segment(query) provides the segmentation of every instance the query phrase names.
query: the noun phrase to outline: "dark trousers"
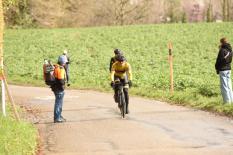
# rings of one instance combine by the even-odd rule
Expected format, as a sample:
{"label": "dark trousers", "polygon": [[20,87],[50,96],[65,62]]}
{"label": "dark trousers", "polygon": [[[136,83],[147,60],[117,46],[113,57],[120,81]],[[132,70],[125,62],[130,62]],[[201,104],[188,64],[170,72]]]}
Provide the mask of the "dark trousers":
{"label": "dark trousers", "polygon": [[67,64],[64,66],[66,74],[66,80],[68,84],[69,82],[69,77],[70,79],[69,72],[69,64]]}
{"label": "dark trousers", "polygon": [[129,98],[128,89],[129,88],[125,88],[123,89],[126,103],[126,111],[128,111]]}

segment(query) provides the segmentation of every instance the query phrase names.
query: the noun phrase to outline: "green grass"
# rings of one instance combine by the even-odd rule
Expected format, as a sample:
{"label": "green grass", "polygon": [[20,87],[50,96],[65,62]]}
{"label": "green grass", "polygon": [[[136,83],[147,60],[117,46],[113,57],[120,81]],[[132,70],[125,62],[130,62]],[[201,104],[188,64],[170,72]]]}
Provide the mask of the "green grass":
{"label": "green grass", "polygon": [[[58,57],[64,49],[69,49],[71,58],[71,82],[73,88],[92,89],[110,91],[109,82],[109,72],[108,70],[110,58],[113,54],[113,49],[118,48],[122,49],[128,61],[132,65],[133,73],[133,81],[134,87],[130,92],[137,95],[153,98],[209,110],[233,116],[232,106],[223,106],[219,86],[219,77],[216,75],[214,67],[215,61],[218,51],[219,39],[224,36],[228,38],[231,43],[233,43],[233,23],[203,23],[199,24],[177,24],[134,26],[112,27],[80,28],[76,29],[43,29],[7,30],[5,33],[4,55],[9,79],[12,83],[43,85],[42,74],[42,66],[44,58],[48,58],[56,62]],[[169,75],[168,52],[167,45],[170,40],[173,44],[174,50],[174,76],[175,92],[173,96],[169,96]]]}
{"label": "green grass", "polygon": [[17,122],[17,121],[10,117],[3,117],[1,112],[0,114],[0,154],[3,155],[34,155],[37,148],[37,131],[35,127],[29,123],[24,121]]}

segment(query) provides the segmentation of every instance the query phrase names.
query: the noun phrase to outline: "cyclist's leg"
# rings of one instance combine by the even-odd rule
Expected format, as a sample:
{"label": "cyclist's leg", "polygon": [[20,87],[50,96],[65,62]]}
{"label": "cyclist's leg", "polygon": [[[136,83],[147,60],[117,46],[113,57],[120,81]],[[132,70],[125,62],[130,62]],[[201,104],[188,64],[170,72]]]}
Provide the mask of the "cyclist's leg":
{"label": "cyclist's leg", "polygon": [[129,112],[129,107],[128,109],[129,101],[128,88],[125,88],[123,89],[125,98],[126,106],[126,114],[130,113]]}
{"label": "cyclist's leg", "polygon": [[124,79],[122,82],[124,82],[124,90],[123,88],[125,98],[126,106],[126,114],[130,113],[129,112],[129,107],[128,109],[129,101],[129,97],[128,90],[129,86],[128,83],[128,79],[126,75]]}
{"label": "cyclist's leg", "polygon": [[114,100],[116,104],[117,102],[117,91],[114,87]]}
{"label": "cyclist's leg", "polygon": [[[117,104],[118,102],[118,100],[117,91],[114,87],[114,99]],[[119,80],[121,79],[119,77],[114,75],[114,81]]]}

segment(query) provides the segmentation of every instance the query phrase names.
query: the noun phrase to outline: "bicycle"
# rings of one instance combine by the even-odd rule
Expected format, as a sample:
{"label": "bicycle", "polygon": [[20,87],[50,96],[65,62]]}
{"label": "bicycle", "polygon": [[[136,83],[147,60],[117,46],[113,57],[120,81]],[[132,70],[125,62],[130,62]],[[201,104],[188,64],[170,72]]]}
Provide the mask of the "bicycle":
{"label": "bicycle", "polygon": [[116,80],[114,83],[114,87],[116,100],[118,104],[119,110],[120,108],[122,118],[125,118],[126,110],[126,105],[124,91],[123,92],[124,85],[120,80]]}

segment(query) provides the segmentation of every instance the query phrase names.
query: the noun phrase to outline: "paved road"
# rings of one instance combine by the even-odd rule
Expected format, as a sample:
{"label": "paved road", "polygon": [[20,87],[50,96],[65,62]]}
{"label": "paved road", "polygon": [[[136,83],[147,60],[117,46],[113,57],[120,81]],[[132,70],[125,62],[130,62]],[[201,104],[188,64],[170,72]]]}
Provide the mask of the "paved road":
{"label": "paved road", "polygon": [[11,90],[17,102],[31,108],[39,110],[37,117],[34,121],[40,130],[42,139],[42,154],[51,155],[204,155],[233,155],[233,121],[227,118],[216,116],[212,114],[187,108],[171,105],[157,101],[144,99],[136,97],[131,97],[130,104],[130,108],[131,114],[125,119],[121,119],[119,112],[111,94],[102,93],[93,91],[73,90],[67,90],[65,95],[63,111],[63,116],[68,120],[66,123],[56,124],[53,123],[53,115],[54,97],[51,91],[47,88],[11,86]]}

